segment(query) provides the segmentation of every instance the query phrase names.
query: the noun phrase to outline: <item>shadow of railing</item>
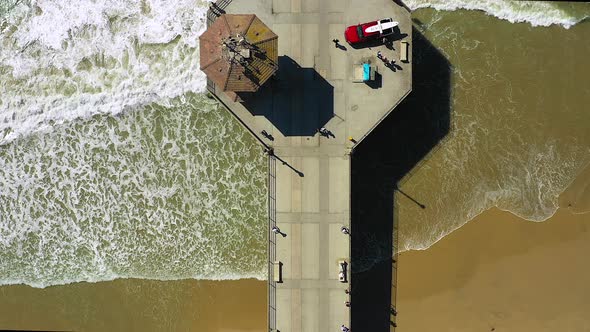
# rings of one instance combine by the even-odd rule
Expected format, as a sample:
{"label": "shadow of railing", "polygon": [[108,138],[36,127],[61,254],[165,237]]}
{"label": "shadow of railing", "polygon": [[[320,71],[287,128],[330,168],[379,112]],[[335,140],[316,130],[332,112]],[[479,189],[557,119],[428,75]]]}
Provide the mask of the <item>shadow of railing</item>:
{"label": "shadow of railing", "polygon": [[419,193],[402,192],[399,186],[404,178],[423,162],[449,133],[451,126],[451,64],[417,29],[413,28],[413,58],[413,91],[355,149],[352,157],[351,204],[352,263],[351,314],[351,331],[389,331],[396,326],[397,311],[395,302],[397,295],[397,241],[399,220],[396,213],[397,197],[411,198],[413,202],[426,209],[429,203],[421,201]]}
{"label": "shadow of railing", "polygon": [[317,129],[323,127],[334,115],[334,107],[333,86],[326,80],[313,68],[304,68],[288,56],[278,56],[278,70],[274,77],[268,81],[255,93],[240,93],[239,97],[243,100],[242,105],[254,115],[261,115],[265,117],[285,136],[312,136],[317,133]]}
{"label": "shadow of railing", "polygon": [[209,8],[207,12],[207,27],[208,27],[220,16],[226,13],[225,8],[233,1],[231,0],[216,0],[218,1],[211,2],[209,6]]}

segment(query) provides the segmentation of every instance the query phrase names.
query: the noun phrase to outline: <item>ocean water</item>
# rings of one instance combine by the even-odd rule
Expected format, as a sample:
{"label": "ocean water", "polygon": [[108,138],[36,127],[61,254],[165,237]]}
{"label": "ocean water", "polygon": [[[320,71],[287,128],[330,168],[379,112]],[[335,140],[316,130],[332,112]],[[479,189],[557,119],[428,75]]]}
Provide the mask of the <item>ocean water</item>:
{"label": "ocean water", "polygon": [[[186,278],[213,279],[264,278],[265,161],[260,149],[232,118],[204,96],[205,78],[198,68],[198,37],[205,27],[206,1],[196,0],[99,0],[78,2],[75,6],[60,0],[0,0],[0,284],[22,283],[38,287],[81,281],[98,281],[132,277],[168,280]],[[555,211],[559,194],[590,159],[587,118],[582,107],[588,104],[588,88],[570,85],[588,76],[587,25],[584,21],[590,13],[588,5],[501,1],[407,1],[411,8],[433,7],[413,13],[421,22],[420,29],[453,64],[453,133],[402,186],[429,206],[425,211],[401,202],[400,216],[407,221],[399,231],[403,249],[424,249],[490,206],[497,206],[530,220],[542,221]],[[460,8],[485,10],[487,14]]]}
{"label": "ocean water", "polygon": [[101,115],[56,126],[51,132],[22,137],[0,148],[0,281],[5,284],[24,283],[38,287],[81,281],[98,281],[129,277],[165,280],[186,278],[209,279],[266,278],[261,266],[265,259],[266,171],[264,154],[251,137],[225,112],[218,110],[215,104],[199,95],[186,95],[172,100],[168,107],[152,105],[119,116]]}
{"label": "ocean water", "polygon": [[[417,27],[451,64],[451,132],[430,155],[402,181],[401,188],[427,208],[423,208],[403,197],[398,198],[399,246],[400,250],[425,249],[491,207],[497,207],[530,221],[541,222],[552,216],[558,208],[558,197],[590,162],[590,87],[586,83],[590,73],[590,44],[586,42],[590,32],[590,24],[581,20],[589,14],[590,4],[578,4],[579,11],[571,15],[574,4],[567,5],[566,10],[548,3],[498,2],[490,10],[500,10],[499,17],[505,18],[507,8],[517,8],[513,16],[506,20],[468,10],[440,11],[432,9],[420,9],[412,14]],[[522,10],[544,10],[543,21],[533,17],[524,18]],[[562,13],[554,18],[559,24],[545,27],[549,13]],[[433,8],[456,8],[434,3]],[[468,8],[477,8],[481,4],[469,3]]]}
{"label": "ocean water", "polygon": [[522,22],[526,22],[534,26],[544,26],[559,25],[568,28],[589,18],[590,16],[590,9],[587,4],[570,2],[564,3],[560,3],[556,1],[523,1],[501,0],[406,0],[404,2],[408,7],[414,11],[421,8],[431,8],[442,11],[451,11],[463,9],[482,11],[490,15],[513,23]]}
{"label": "ocean water", "polygon": [[1,1],[0,53],[0,284],[24,284],[39,287],[82,281],[92,282],[132,277],[164,280],[190,278],[216,280],[265,277],[266,160],[262,150],[234,119],[204,95],[205,78],[198,68],[198,36],[203,31],[206,3],[198,1],[88,1],[74,6],[62,1]]}
{"label": "ocean water", "polygon": [[65,122],[98,114],[115,115],[135,107],[162,102],[189,92],[204,92],[205,76],[199,69],[198,36],[205,30],[206,1],[179,0],[175,1],[132,1],[120,0],[78,1],[76,5],[63,1],[0,0],[0,81],[0,144],[5,144],[22,135],[45,131]]}

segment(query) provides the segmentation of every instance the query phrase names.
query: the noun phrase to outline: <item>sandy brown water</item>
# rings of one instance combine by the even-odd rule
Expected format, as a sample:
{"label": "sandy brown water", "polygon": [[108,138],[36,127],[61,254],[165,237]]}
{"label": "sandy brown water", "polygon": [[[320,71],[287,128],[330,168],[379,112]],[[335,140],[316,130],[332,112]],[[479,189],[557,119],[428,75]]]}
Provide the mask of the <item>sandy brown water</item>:
{"label": "sandy brown water", "polygon": [[263,331],[266,327],[266,282],[250,279],[234,281],[200,281],[196,280],[160,281],[122,279],[108,282],[92,283],[79,283],[63,286],[55,286],[42,289],[32,288],[28,286],[5,286],[0,289],[0,329],[86,331],[205,331],[236,332]]}
{"label": "sandy brown water", "polygon": [[590,167],[587,167],[558,199],[563,206],[548,221],[536,223],[524,220],[508,212],[495,209],[486,211],[467,224],[426,250],[401,253],[398,260],[397,322],[399,331],[502,331],[590,331],[590,283],[590,267],[587,263],[587,254],[590,250],[590,212],[580,212],[590,200]]}
{"label": "sandy brown water", "polygon": [[441,12],[432,10],[420,10],[412,14],[418,28],[449,62],[451,67],[451,131],[429,156],[402,181],[401,189],[427,208],[423,209],[409,200],[399,199],[399,240],[401,249],[423,249],[491,207],[498,207],[530,220],[541,221],[551,216],[559,206],[558,197],[590,161],[590,86],[586,83],[590,74],[590,44],[586,41],[590,33],[590,24],[585,22],[568,29],[559,26],[533,27],[526,23],[513,24],[476,11]]}
{"label": "sandy brown water", "polygon": [[588,109],[590,90],[585,82],[590,74],[590,45],[585,41],[590,32],[590,24],[584,23],[567,30],[557,26],[542,28],[500,21],[480,13],[461,11],[447,13],[428,10],[415,13],[425,35],[436,45],[453,66],[453,131],[432,155],[404,181],[402,187],[427,207],[422,209],[402,197],[398,201],[401,248],[424,248],[438,237],[442,239],[427,249],[402,253],[398,259],[397,331],[590,331],[590,285],[590,269],[586,263],[590,244],[590,121]]}
{"label": "sandy brown water", "polygon": [[587,254],[590,250],[590,214],[573,214],[566,210],[560,210],[550,220],[540,223],[525,221],[507,212],[492,209],[445,238],[427,250],[402,253],[399,258],[397,317],[398,332],[411,331],[493,331],[551,331],[588,331],[590,327],[590,284],[590,267],[587,263]]}

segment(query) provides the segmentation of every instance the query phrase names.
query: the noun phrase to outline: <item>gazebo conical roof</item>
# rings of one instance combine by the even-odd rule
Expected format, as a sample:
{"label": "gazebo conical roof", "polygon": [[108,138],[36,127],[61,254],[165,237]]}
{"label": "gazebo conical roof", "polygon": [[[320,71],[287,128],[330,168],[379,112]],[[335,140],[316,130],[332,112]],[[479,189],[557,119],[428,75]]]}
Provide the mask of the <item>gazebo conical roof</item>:
{"label": "gazebo conical roof", "polygon": [[200,45],[200,59],[201,69],[215,84],[218,89],[228,92],[254,92],[274,74],[278,67],[278,36],[267,27],[257,16],[252,14],[248,15],[223,14],[199,37]]}

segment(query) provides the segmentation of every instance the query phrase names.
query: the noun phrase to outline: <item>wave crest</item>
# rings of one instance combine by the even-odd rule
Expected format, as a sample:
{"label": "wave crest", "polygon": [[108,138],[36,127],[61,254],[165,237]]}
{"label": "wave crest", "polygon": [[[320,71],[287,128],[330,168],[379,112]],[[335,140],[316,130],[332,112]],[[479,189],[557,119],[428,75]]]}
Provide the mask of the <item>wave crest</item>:
{"label": "wave crest", "polygon": [[494,16],[508,21],[512,23],[527,22],[534,26],[548,26],[556,24],[568,28],[590,17],[590,5],[578,3],[558,4],[546,2],[530,1],[488,0],[410,0],[406,0],[405,3],[413,10],[429,7],[438,10],[454,11],[459,9],[476,10],[480,10]]}
{"label": "wave crest", "polygon": [[12,7],[0,26],[0,76],[0,144],[5,144],[22,135],[51,128],[56,124],[77,118],[83,118],[98,114],[117,114],[126,109],[176,97],[188,92],[203,92],[205,85],[205,75],[198,70],[198,37],[205,28],[207,1],[177,0],[172,1],[154,0],[135,1],[125,0],[84,0],[73,5],[56,0],[40,1],[22,2]]}

